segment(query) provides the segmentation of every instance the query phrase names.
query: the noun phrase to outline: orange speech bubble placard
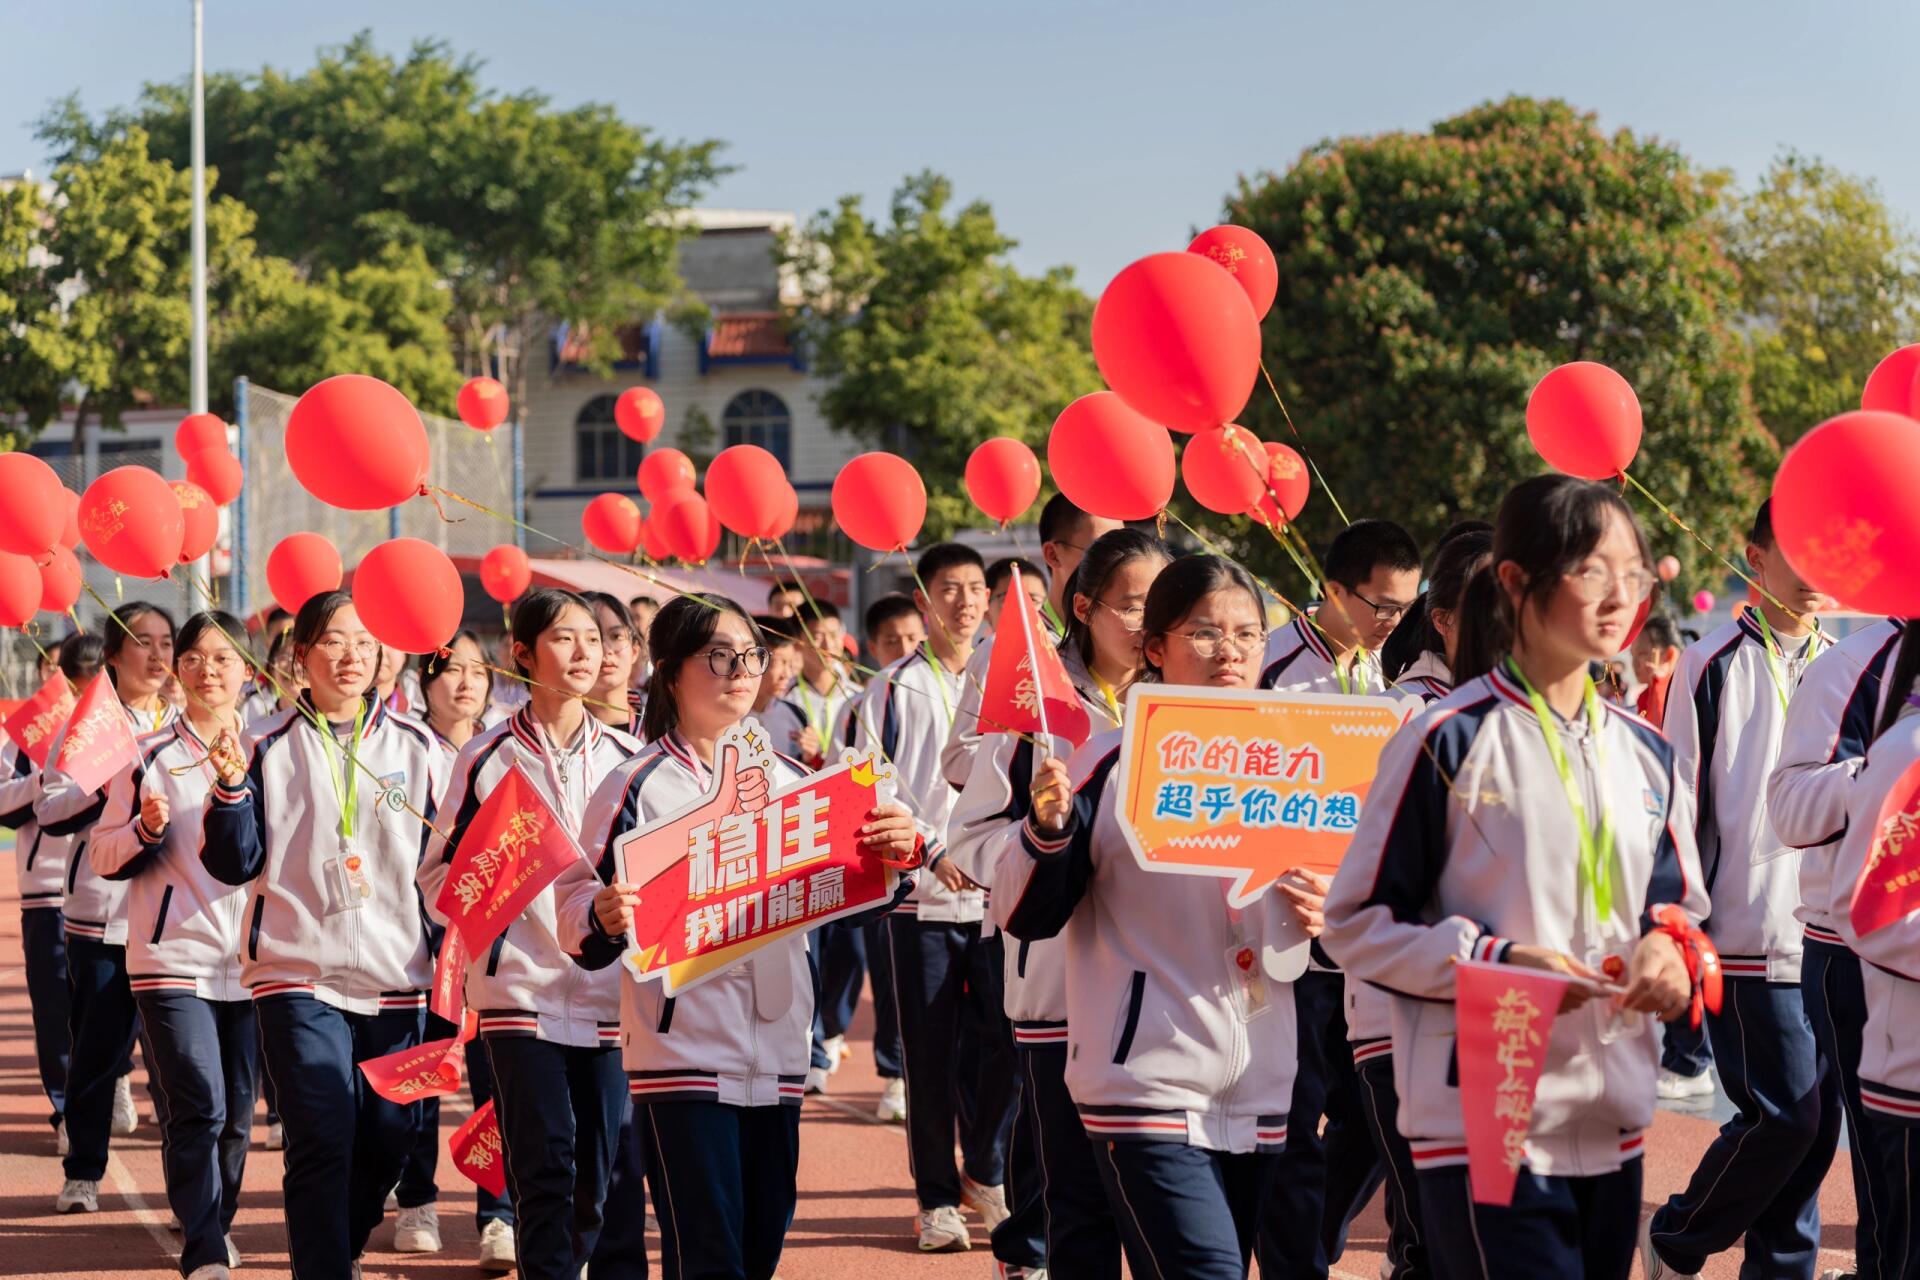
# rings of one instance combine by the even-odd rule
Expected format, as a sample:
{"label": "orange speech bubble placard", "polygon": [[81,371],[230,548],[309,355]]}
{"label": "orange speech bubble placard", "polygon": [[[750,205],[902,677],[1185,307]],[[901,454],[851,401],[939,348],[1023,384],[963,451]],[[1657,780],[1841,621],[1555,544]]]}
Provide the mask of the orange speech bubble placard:
{"label": "orange speech bubble placard", "polygon": [[1249,906],[1280,876],[1294,867],[1330,874],[1338,868],[1363,808],[1385,743],[1420,704],[1383,696],[1320,695],[1136,684],[1129,692],[1124,739],[1117,774],[1123,827],[1140,866],[1151,872],[1229,877],[1228,902],[1236,908]]}

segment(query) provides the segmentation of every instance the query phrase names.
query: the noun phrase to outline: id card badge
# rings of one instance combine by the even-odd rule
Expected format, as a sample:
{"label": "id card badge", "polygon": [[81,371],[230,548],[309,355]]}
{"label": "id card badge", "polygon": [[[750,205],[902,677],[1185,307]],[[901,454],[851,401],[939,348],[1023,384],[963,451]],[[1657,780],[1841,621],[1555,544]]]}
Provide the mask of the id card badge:
{"label": "id card badge", "polygon": [[326,884],[330,915],[362,908],[373,896],[373,888],[362,855],[345,847],[323,864],[322,871]]}
{"label": "id card badge", "polygon": [[1271,1005],[1271,994],[1259,948],[1247,940],[1238,913],[1232,913],[1230,942],[1225,954],[1229,976],[1229,993],[1236,1016],[1243,1022],[1249,1022],[1267,1012]]}

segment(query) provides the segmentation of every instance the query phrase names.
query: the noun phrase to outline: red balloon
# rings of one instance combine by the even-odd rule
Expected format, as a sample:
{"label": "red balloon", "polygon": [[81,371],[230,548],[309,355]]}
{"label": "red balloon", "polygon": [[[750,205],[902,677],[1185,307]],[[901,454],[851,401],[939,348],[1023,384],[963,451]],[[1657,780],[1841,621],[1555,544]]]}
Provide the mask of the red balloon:
{"label": "red balloon", "polygon": [[1310,495],[1310,475],[1308,466],[1300,454],[1289,446],[1275,442],[1266,442],[1262,445],[1269,458],[1266,486],[1252,514],[1268,526],[1277,527],[1296,519]]}
{"label": "red balloon", "polygon": [[43,554],[60,540],[66,512],[61,496],[62,485],[52,469],[40,458],[24,452],[0,453],[0,552],[36,557]]}
{"label": "red balloon", "polygon": [[1905,618],[1920,613],[1920,475],[1920,421],[1888,411],[1845,412],[1813,429],[1788,451],[1774,480],[1772,510],[1775,537],[1802,581],[1853,610]]}
{"label": "red balloon", "polygon": [[24,627],[40,609],[43,587],[40,571],[31,557],[9,553],[0,553],[0,627]]}
{"label": "red balloon", "polygon": [[656,510],[652,518],[657,524],[660,538],[672,555],[687,562],[705,561],[717,549],[721,534],[721,526],[705,498],[696,493],[684,492],[671,497],[665,505]]}
{"label": "red balloon", "polygon": [[1036,500],[1041,484],[1041,473],[1038,459],[1030,447],[1018,439],[1002,436],[985,440],[971,452],[965,471],[965,483],[969,496],[980,511],[1003,526],[1021,516]]}
{"label": "red balloon", "polygon": [[1245,292],[1258,320],[1263,319],[1272,306],[1278,287],[1277,267],[1270,248],[1261,236],[1250,229],[1232,224],[1223,224],[1203,232],[1190,243],[1187,251],[1205,257],[1223,267]]}
{"label": "red balloon", "polygon": [[1092,344],[1098,367],[1107,384],[1143,416],[1168,427],[1190,432],[1221,425],[1235,418],[1246,404],[1260,363],[1260,324],[1246,293],[1234,279],[1210,261],[1194,253],[1160,253],[1140,259],[1121,271],[1103,293],[1092,319]]}
{"label": "red balloon", "polygon": [[1561,365],[1544,376],[1531,391],[1525,412],[1529,439],[1545,461],[1560,472],[1591,480],[1610,479],[1625,471],[1639,450],[1643,428],[1641,407],[1631,386],[1621,375],[1601,363],[1581,361]]}
{"label": "red balloon", "polygon": [[641,514],[635,502],[620,494],[606,493],[595,497],[582,513],[582,530],[588,542],[601,551],[623,555],[631,552],[639,545]]}
{"label": "red balloon", "polygon": [[1681,570],[1681,565],[1677,558],[1671,555],[1666,555],[1659,558],[1656,564],[1656,574],[1661,582],[1671,582],[1677,578]]}
{"label": "red balloon", "polygon": [[532,573],[528,557],[523,550],[513,544],[501,544],[490,549],[481,560],[479,577],[483,588],[490,597],[503,604],[511,603],[525,593],[531,585]]}
{"label": "red balloon", "polygon": [[38,566],[42,588],[40,606],[42,610],[56,614],[65,613],[74,607],[82,591],[82,571],[78,559],[71,550],[63,546],[56,546],[43,563]]}
{"label": "red balloon", "polygon": [[799,510],[799,503],[797,492],[790,483],[784,483],[780,496],[780,508],[771,531],[766,536],[777,541],[791,531],[797,521]]}
{"label": "red balloon", "polygon": [[664,423],[664,405],[660,396],[649,387],[633,387],[622,392],[616,400],[614,409],[616,424],[623,434],[642,444],[650,442],[658,436]]}
{"label": "red balloon", "polygon": [[1119,520],[1140,520],[1153,517],[1165,508],[1173,492],[1176,471],[1174,450],[1167,430],[1136,411],[1112,391],[1084,395],[1067,406],[1054,422],[1048,441],[1048,465],[1056,485],[1073,504],[1094,515]]}
{"label": "red balloon", "polygon": [[62,486],[62,493],[66,510],[65,528],[59,538],[59,545],[71,550],[80,545],[80,534],[78,522],[79,495]]}
{"label": "red balloon", "polygon": [[462,422],[475,430],[490,431],[505,421],[509,411],[509,399],[505,387],[494,378],[481,376],[469,379],[459,391],[456,402],[457,412]]}
{"label": "red balloon", "polygon": [[243,469],[237,458],[225,449],[208,449],[194,456],[188,463],[187,478],[210,496],[216,506],[225,506],[237,497],[243,485]]}
{"label": "red balloon", "polygon": [[692,461],[680,450],[669,447],[648,451],[639,466],[637,476],[639,489],[652,505],[659,505],[675,494],[693,489],[697,476]]}
{"label": "red balloon", "polygon": [[772,538],[783,510],[783,490],[791,489],[782,466],[772,453],[754,444],[740,444],[723,449],[708,466],[703,491],[715,517],[728,530],[745,538]]}
{"label": "red balloon", "polygon": [[307,601],[315,596],[339,589],[343,579],[343,564],[339,552],[327,538],[314,532],[297,532],[284,537],[270,552],[265,566],[269,589],[277,604],[290,614],[296,614]]}
{"label": "red balloon", "polygon": [[170,486],[181,508],[184,524],[182,544],[178,559],[182,565],[199,560],[211,550],[218,537],[218,509],[204,489],[190,481],[173,481]]}
{"label": "red balloon", "polygon": [[1898,349],[1881,360],[1870,374],[1863,389],[1861,403],[1862,410],[1895,412],[1909,417],[1920,418],[1920,344],[1912,344]]}
{"label": "red balloon", "polygon": [[418,493],[428,472],[429,454],[426,431],[417,411],[402,393],[375,377],[345,373],[321,381],[302,395],[289,416],[285,436],[286,457],[295,476],[308,492],[326,504],[348,510],[372,510],[391,507]]}
{"label": "red balloon", "polygon": [[93,482],[82,497],[79,519],[83,539],[94,558],[115,572],[141,578],[163,578],[177,562],[185,536],[185,518],[171,486],[155,471],[138,465],[112,469]]}
{"label": "red balloon", "polygon": [[662,536],[658,520],[658,508],[654,513],[643,519],[641,527],[641,549],[648,561],[661,562],[672,558],[674,553]]}
{"label": "red balloon", "polygon": [[845,465],[836,477],[831,494],[831,507],[840,529],[853,541],[872,550],[886,552],[901,550],[918,536],[926,515],[927,496],[923,480],[912,464],[895,454],[877,451],[860,454]]}
{"label": "red balloon", "polygon": [[375,547],[363,559],[355,572],[352,593],[359,619],[378,640],[404,652],[416,654],[434,653],[451,641],[462,620],[466,598],[460,574],[444,552],[430,543],[414,538],[394,538]]}
{"label": "red balloon", "polygon": [[195,456],[210,449],[228,450],[229,446],[226,424],[216,415],[209,413],[190,414],[177,426],[174,438],[176,451],[183,461],[191,463]]}
{"label": "red balloon", "polygon": [[1231,424],[1193,434],[1182,450],[1181,473],[1189,492],[1201,506],[1221,514],[1236,515],[1247,513],[1266,492],[1266,476],[1271,462],[1260,441],[1244,428]]}

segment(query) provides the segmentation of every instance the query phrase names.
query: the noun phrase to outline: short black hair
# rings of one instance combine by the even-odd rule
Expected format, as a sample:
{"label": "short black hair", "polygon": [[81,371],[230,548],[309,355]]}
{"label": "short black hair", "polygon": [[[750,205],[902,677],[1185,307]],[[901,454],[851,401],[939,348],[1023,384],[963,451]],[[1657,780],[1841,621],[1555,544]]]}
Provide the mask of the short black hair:
{"label": "short black hair", "polygon": [[942,542],[922,552],[915,567],[921,582],[929,583],[937,575],[951,568],[970,565],[985,571],[985,562],[978,552],[965,544],[954,542]]}
{"label": "short black hair", "polygon": [[1664,613],[1650,613],[1642,627],[1641,634],[1655,650],[1682,647],[1683,642],[1678,625],[1672,617]]}
{"label": "short black hair", "polygon": [[657,611],[660,606],[659,600],[650,595],[643,594],[632,597],[628,602],[629,609],[634,610],[644,605]]}
{"label": "short black hair", "polygon": [[805,622],[809,623],[822,620],[841,620],[842,615],[837,606],[827,599],[815,598],[806,610]]}
{"label": "short black hair", "polygon": [[648,742],[657,741],[677,729],[681,717],[673,685],[683,664],[704,649],[714,636],[723,614],[730,613],[742,619],[756,644],[764,641],[752,618],[737,602],[720,595],[687,593],[671,599],[655,617],[651,631],[652,650],[656,664],[642,718],[642,738]]}
{"label": "short black hair", "polygon": [[1090,519],[1089,513],[1077,506],[1062,493],[1057,493],[1044,504],[1038,523],[1038,533],[1042,543],[1066,541]]}
{"label": "short black hair", "polygon": [[1397,523],[1380,519],[1362,519],[1353,522],[1334,537],[1325,556],[1324,567],[1328,579],[1352,590],[1369,579],[1382,566],[1394,571],[1421,571],[1422,563],[1419,548],[1412,535]]}
{"label": "short black hair", "polygon": [[1016,567],[1025,577],[1039,579],[1044,585],[1047,581],[1047,575],[1043,569],[1024,557],[1004,557],[992,563],[986,570],[986,581],[990,592],[998,589],[1000,585],[1010,577]]}
{"label": "short black hair", "polygon": [[592,602],[585,596],[561,588],[537,587],[523,595],[512,610],[508,650],[514,668],[523,675],[531,677],[532,671],[513,654],[513,646],[524,647],[531,651],[544,631],[555,624],[568,609],[579,608],[597,625]]}
{"label": "short black hair", "polygon": [[797,581],[789,579],[776,580],[768,589],[768,600],[789,594],[800,594],[803,598],[809,595],[802,584]]}
{"label": "short black hair", "polygon": [[1761,502],[1754,517],[1749,536],[1749,543],[1769,550],[1774,546],[1775,538],[1771,518],[1771,497]]}
{"label": "short black hair", "polygon": [[204,610],[191,615],[180,627],[175,639],[175,668],[177,672],[179,657],[195,647],[208,632],[215,632],[222,635],[236,652],[250,672],[258,672],[260,663],[246,642],[246,631],[243,623],[230,613],[219,610]]}
{"label": "short black hair", "polygon": [[81,633],[70,637],[61,647],[58,664],[64,676],[75,685],[91,680],[104,667],[106,642],[103,636],[91,633]]}
{"label": "short black hair", "polygon": [[807,643],[802,627],[802,621],[797,615],[786,617],[776,617],[769,615],[755,615],[752,620],[761,632],[763,641],[769,649]]}
{"label": "short black hair", "polygon": [[910,597],[902,593],[895,592],[880,596],[866,608],[863,619],[864,633],[870,640],[886,623],[903,616],[919,617],[921,612]]}

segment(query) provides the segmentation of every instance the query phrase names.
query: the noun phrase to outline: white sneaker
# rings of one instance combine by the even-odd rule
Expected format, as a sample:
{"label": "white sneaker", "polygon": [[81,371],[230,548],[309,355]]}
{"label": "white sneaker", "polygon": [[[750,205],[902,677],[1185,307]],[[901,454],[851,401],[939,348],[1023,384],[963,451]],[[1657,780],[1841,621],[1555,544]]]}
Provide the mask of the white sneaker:
{"label": "white sneaker", "polygon": [[1650,1238],[1652,1215],[1649,1215],[1640,1222],[1637,1246],[1642,1265],[1643,1280],[1674,1280],[1678,1277],[1699,1274],[1682,1272],[1664,1262],[1656,1252]]}
{"label": "white sneaker", "polygon": [[511,1270],[516,1266],[517,1257],[513,1226],[499,1219],[488,1219],[479,1233],[478,1265],[483,1270],[498,1273]]}
{"label": "white sneaker", "polygon": [[882,1122],[901,1123],[906,1119],[906,1099],[904,1081],[898,1077],[885,1081],[876,1110],[876,1118]]}
{"label": "white sneaker", "polygon": [[919,1213],[917,1218],[918,1246],[922,1252],[949,1252],[968,1251],[971,1246],[970,1233],[956,1206],[941,1206],[934,1209]]}
{"label": "white sneaker", "polygon": [[975,1181],[963,1173],[961,1177],[961,1201],[981,1217],[990,1233],[1010,1216],[1003,1188],[999,1186],[988,1186]]}
{"label": "white sneaker", "polygon": [[231,1269],[237,1269],[242,1266],[243,1257],[230,1234],[224,1238],[228,1255],[227,1266]]}
{"label": "white sneaker", "polygon": [[285,1145],[284,1130],[282,1123],[277,1122],[267,1124],[263,1145],[264,1150],[274,1151],[283,1150]]}
{"label": "white sneaker", "polygon": [[121,1076],[116,1080],[112,1112],[111,1131],[114,1135],[125,1136],[134,1133],[138,1126],[138,1117],[132,1094],[130,1076]]}
{"label": "white sneaker", "polygon": [[196,1268],[187,1276],[187,1280],[231,1280],[229,1267],[216,1262],[204,1264]]}
{"label": "white sneaker", "polygon": [[436,1206],[430,1203],[399,1210],[394,1236],[394,1248],[396,1252],[406,1254],[438,1253],[442,1247]]}
{"label": "white sneaker", "polygon": [[66,1123],[63,1118],[58,1124],[56,1131],[56,1154],[61,1157],[67,1156],[70,1152],[70,1142]]}
{"label": "white sneaker", "polygon": [[841,1064],[852,1056],[852,1049],[847,1043],[844,1034],[826,1038],[822,1043],[822,1047],[829,1056],[831,1065],[826,1069],[830,1073],[836,1072]]}
{"label": "white sneaker", "polygon": [[93,1180],[67,1179],[56,1200],[56,1211],[60,1213],[83,1212],[92,1213],[98,1211],[98,1182]]}
{"label": "white sneaker", "polygon": [[829,1069],[818,1067],[810,1067],[806,1074],[804,1088],[804,1092],[808,1094],[825,1094],[828,1090]]}
{"label": "white sneaker", "polygon": [[1696,1076],[1686,1076],[1663,1068],[1659,1071],[1656,1087],[1657,1097],[1662,1100],[1675,1101],[1711,1097],[1716,1091],[1711,1072],[1704,1072]]}

